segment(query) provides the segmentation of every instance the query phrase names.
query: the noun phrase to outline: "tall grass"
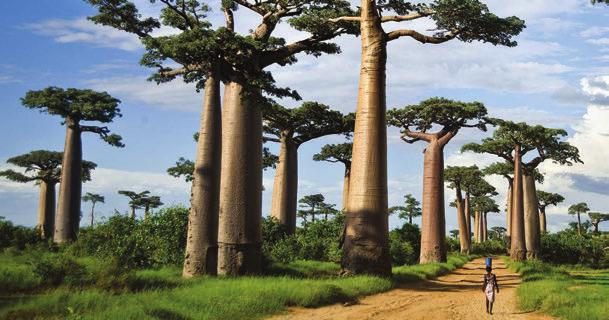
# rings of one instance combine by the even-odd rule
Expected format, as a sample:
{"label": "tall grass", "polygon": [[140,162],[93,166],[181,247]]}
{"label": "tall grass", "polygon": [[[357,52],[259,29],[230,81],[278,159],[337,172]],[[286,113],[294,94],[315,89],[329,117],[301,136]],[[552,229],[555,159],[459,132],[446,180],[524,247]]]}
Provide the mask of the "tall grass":
{"label": "tall grass", "polygon": [[580,267],[560,266],[554,266],[537,261],[521,262],[522,263],[510,262],[508,265],[522,275],[523,282],[517,290],[520,307],[524,310],[529,311],[538,310],[547,314],[569,320],[582,320],[609,319],[609,269],[593,270]]}

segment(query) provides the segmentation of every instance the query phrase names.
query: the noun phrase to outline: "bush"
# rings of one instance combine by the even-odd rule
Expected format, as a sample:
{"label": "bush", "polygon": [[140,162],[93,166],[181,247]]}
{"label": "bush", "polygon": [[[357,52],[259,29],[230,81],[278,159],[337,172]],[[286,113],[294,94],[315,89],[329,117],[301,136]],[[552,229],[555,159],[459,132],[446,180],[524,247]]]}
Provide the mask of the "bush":
{"label": "bush", "polygon": [[590,235],[579,235],[571,231],[562,231],[554,234],[543,234],[541,238],[541,252],[540,259],[547,262],[562,264],[583,264],[595,267],[601,267],[608,266],[607,262],[608,258],[604,248],[609,246],[609,240],[598,237],[594,237]]}
{"label": "bush", "polygon": [[15,247],[19,249],[19,250],[23,250],[26,246],[38,244],[38,243],[43,242],[38,233],[34,228],[30,228],[21,226],[16,226],[12,224],[12,222],[6,220],[2,217],[0,217],[0,249],[11,247]]}
{"label": "bush", "polygon": [[91,255],[103,258],[113,258],[122,266],[133,268],[158,267],[165,265],[180,265],[183,261],[186,239],[188,216],[188,209],[180,206],[161,209],[144,220],[134,220],[127,216],[117,215],[110,217],[107,222],[100,224],[93,228],[81,228],[78,239],[70,249],[72,253],[80,256]]}
{"label": "bush", "polygon": [[492,240],[488,240],[481,243],[472,243],[472,254],[490,255],[494,255],[505,254],[507,249],[506,248],[503,241],[498,239],[494,239]]}
{"label": "bush", "polygon": [[61,284],[66,284],[70,286],[82,286],[92,282],[92,277],[87,271],[85,267],[77,262],[72,258],[62,254],[60,255],[44,255],[33,263],[33,272],[42,279],[42,284],[50,286],[58,286]]}
{"label": "bush", "polygon": [[390,253],[393,265],[410,265],[417,264],[420,253],[420,231],[417,225],[405,223],[402,227],[390,231],[389,235],[390,247]]}
{"label": "bush", "polygon": [[446,237],[446,241],[447,251],[450,252],[460,252],[460,241],[458,238],[450,237]]}

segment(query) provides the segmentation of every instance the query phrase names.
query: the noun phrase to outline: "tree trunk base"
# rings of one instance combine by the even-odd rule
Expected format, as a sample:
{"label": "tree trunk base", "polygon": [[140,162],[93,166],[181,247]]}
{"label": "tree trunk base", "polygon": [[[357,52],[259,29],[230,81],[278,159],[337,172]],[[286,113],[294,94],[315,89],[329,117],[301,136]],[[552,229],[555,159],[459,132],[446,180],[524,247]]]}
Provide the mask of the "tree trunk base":
{"label": "tree trunk base", "polygon": [[447,260],[446,250],[442,250],[441,246],[437,246],[431,250],[427,251],[421,251],[420,258],[420,262],[418,262],[422,264],[427,263],[443,262],[446,262]]}
{"label": "tree trunk base", "polygon": [[526,249],[515,249],[510,251],[510,258],[515,261],[526,261],[527,253],[526,254]]}
{"label": "tree trunk base", "polygon": [[388,277],[391,276],[391,265],[389,261],[389,257],[388,252],[384,252],[383,248],[375,245],[368,245],[357,243],[353,237],[347,236],[344,243],[344,253],[341,263],[342,268],[341,275],[352,275],[369,274]]}
{"label": "tree trunk base", "polygon": [[532,260],[539,259],[539,251],[537,250],[527,250],[526,254],[527,260]]}
{"label": "tree trunk base", "polygon": [[200,256],[196,256],[192,254],[187,253],[185,257],[182,275],[183,277],[188,278],[194,277],[202,275],[217,275],[217,266],[218,246],[208,246],[203,248]]}
{"label": "tree trunk base", "polygon": [[218,252],[218,274],[221,275],[236,276],[252,274],[259,274],[261,271],[261,248],[260,244],[233,244],[219,243]]}

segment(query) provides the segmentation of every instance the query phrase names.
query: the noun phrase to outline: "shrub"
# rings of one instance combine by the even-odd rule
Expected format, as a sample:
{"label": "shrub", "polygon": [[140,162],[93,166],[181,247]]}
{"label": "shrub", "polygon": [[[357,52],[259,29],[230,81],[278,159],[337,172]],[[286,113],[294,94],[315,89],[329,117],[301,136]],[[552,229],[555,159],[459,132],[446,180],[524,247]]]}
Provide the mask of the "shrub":
{"label": "shrub", "polygon": [[72,286],[82,286],[92,282],[92,277],[87,271],[85,267],[77,262],[72,258],[63,254],[58,255],[45,255],[33,262],[33,272],[42,280],[42,284],[50,286],[58,286],[61,284],[66,284]]}
{"label": "shrub", "polygon": [[446,237],[446,241],[447,251],[450,252],[460,252],[460,241],[458,238],[450,237]]}
{"label": "shrub", "polygon": [[489,255],[504,254],[506,253],[506,248],[503,241],[498,239],[494,239],[492,240],[488,240],[481,243],[472,243],[472,253],[475,254]]}
{"label": "shrub", "polygon": [[19,250],[23,250],[26,246],[38,244],[42,241],[38,233],[34,228],[30,228],[21,226],[16,226],[12,224],[12,222],[6,220],[2,217],[0,217],[0,249],[11,247],[15,247],[19,249]]}
{"label": "shrub", "polygon": [[541,238],[541,252],[540,259],[547,262],[562,264],[585,264],[594,267],[601,267],[606,266],[607,260],[607,254],[603,249],[609,246],[609,240],[598,237],[594,237],[590,235],[579,235],[571,231],[562,231],[554,234],[544,234]]}
{"label": "shrub", "polygon": [[418,226],[413,224],[405,223],[402,227],[390,231],[389,235],[390,245],[390,253],[393,265],[403,265],[405,264],[410,265],[417,264],[420,253],[420,231]]}

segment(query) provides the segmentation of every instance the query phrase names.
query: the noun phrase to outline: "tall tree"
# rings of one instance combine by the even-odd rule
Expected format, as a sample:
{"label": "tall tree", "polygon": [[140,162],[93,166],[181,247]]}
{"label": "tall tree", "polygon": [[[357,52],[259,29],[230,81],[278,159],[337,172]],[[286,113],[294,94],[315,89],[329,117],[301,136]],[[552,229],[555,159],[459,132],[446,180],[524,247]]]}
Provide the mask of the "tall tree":
{"label": "tall tree", "polygon": [[588,212],[588,215],[590,219],[590,221],[594,228],[594,232],[595,234],[599,234],[599,224],[604,221],[609,221],[609,214],[606,214],[598,212]]}
{"label": "tall tree", "polygon": [[305,214],[311,217],[312,222],[315,222],[315,215],[319,214],[324,207],[325,203],[325,197],[321,194],[315,194],[311,195],[307,195],[302,198],[298,201],[301,205],[300,206]]}
{"label": "tall tree", "polygon": [[149,196],[147,195],[142,197],[138,200],[140,205],[144,208],[145,212],[145,218],[147,218],[151,212],[151,209],[154,209],[159,207],[163,205],[165,203],[161,202],[160,196]]}
{"label": "tall tree", "polygon": [[300,107],[289,109],[276,104],[271,106],[265,113],[264,129],[266,133],[265,140],[280,143],[279,162],[275,174],[271,211],[271,215],[284,225],[289,235],[295,233],[296,221],[298,175],[298,149],[304,143],[323,136],[335,134],[344,134],[348,135],[353,131],[354,119],[353,115],[344,116],[341,112],[331,110],[328,106],[314,102],[304,102]]}
{"label": "tall tree", "polygon": [[[473,172],[465,187],[467,196],[470,200],[468,203],[470,207],[469,210],[474,217],[474,229],[473,227],[474,238],[476,242],[481,242],[484,230],[484,216],[481,210],[491,206],[486,199],[491,197],[497,195],[496,189],[485,180],[484,181],[482,171],[478,170]],[[476,198],[479,202],[476,207],[474,201]]]}
{"label": "tall tree", "polygon": [[[420,141],[428,143],[424,152],[423,194],[420,263],[446,262],[444,195],[444,148],[461,128],[476,128],[486,131],[486,108],[480,102],[467,103],[455,101],[443,98],[433,98],[424,101],[417,105],[411,105],[401,109],[394,109],[387,111],[388,124],[401,128],[402,140],[410,144]],[[439,130],[435,132],[427,132],[435,126],[439,126]]]}
{"label": "tall tree", "polygon": [[587,204],[583,202],[571,205],[568,209],[568,213],[572,215],[577,215],[577,230],[579,235],[583,234],[582,233],[582,228],[581,219],[580,215],[589,212],[590,210]]}
{"label": "tall tree", "polygon": [[127,197],[130,199],[129,204],[131,211],[131,218],[135,220],[136,214],[136,209],[143,208],[144,208],[144,204],[141,199],[147,198],[150,193],[150,191],[146,190],[138,193],[138,192],[127,190],[119,190],[118,193]]}
{"label": "tall tree", "polygon": [[93,227],[94,225],[94,217],[95,207],[96,203],[104,203],[105,201],[105,197],[99,194],[98,194],[87,192],[81,199],[85,202],[91,202],[92,204],[90,218],[90,226]]}
{"label": "tall tree", "polygon": [[344,143],[340,144],[328,144],[323,146],[320,152],[314,155],[313,158],[314,161],[325,161],[333,163],[341,162],[345,166],[343,188],[343,195],[342,197],[343,201],[342,210],[344,213],[346,206],[346,200],[348,199],[351,163],[352,151],[353,143]]}
{"label": "tall tree", "polygon": [[55,222],[54,242],[59,243],[70,242],[76,240],[81,211],[82,177],[82,148],[81,133],[90,132],[97,134],[107,143],[113,146],[124,147],[121,136],[111,133],[107,126],[84,125],[82,121],[91,122],[111,123],[116,117],[122,116],[118,107],[120,101],[105,92],[98,92],[87,89],[82,89],[50,87],[38,91],[28,91],[21,101],[24,106],[31,109],[37,109],[41,112],[61,116],[66,127],[66,136],[62,162],[61,181],[59,193],[58,207]]}
{"label": "tall tree", "polygon": [[508,184],[507,192],[506,209],[506,235],[508,238],[508,243],[509,243],[511,220],[512,195],[513,185],[513,175],[514,171],[513,162],[495,162],[482,170],[485,175],[498,175],[503,177],[507,180]]}
{"label": "tall tree", "polygon": [[477,196],[472,199],[472,204],[474,211],[478,216],[478,227],[477,236],[476,242],[480,243],[488,240],[487,214],[491,212],[500,212],[499,208],[495,201],[490,197],[486,195]]}
{"label": "tall tree", "polygon": [[455,189],[456,195],[455,204],[457,211],[457,218],[459,229],[460,251],[463,253],[469,253],[471,249],[471,241],[469,221],[470,210],[469,195],[468,191],[464,199],[463,190],[471,191],[470,190],[469,186],[471,182],[480,177],[480,172],[477,166],[464,167],[460,166],[448,166],[444,173],[444,180],[449,183],[448,188]]}
{"label": "tall tree", "polygon": [[398,213],[398,217],[401,219],[408,219],[408,224],[413,224],[412,220],[414,216],[415,217],[422,216],[422,211],[420,207],[420,203],[412,194],[408,194],[404,196],[405,199],[404,206],[393,206],[388,209],[389,214]]}
{"label": "tall tree", "polygon": [[[496,45],[516,46],[516,42],[511,39],[524,28],[524,22],[516,17],[502,19],[489,12],[487,6],[476,0],[436,0],[429,3],[418,3],[402,1],[374,0],[361,0],[359,16],[346,16],[330,20],[337,23],[346,22],[359,22],[361,37],[361,59],[356,120],[354,135],[352,173],[346,218],[347,232],[345,239],[342,265],[344,272],[353,274],[366,273],[389,275],[391,268],[388,250],[386,145],[386,115],[385,74],[388,42],[405,36],[424,44],[439,44],[455,39],[467,42],[478,40]],[[390,22],[407,22],[428,17],[436,23],[434,35],[425,35],[413,29],[400,29],[386,33],[381,23]]]}
{"label": "tall tree", "polygon": [[[25,169],[23,173],[9,169],[0,172],[0,176],[12,181],[23,183],[34,182],[39,185],[39,193],[38,220],[36,228],[43,239],[52,239],[54,230],[56,196],[56,184],[60,182],[61,176],[61,166],[63,153],[59,152],[43,150],[36,150],[28,153],[10,158],[5,162]],[[91,171],[97,167],[95,163],[83,160],[81,177],[83,182],[91,180]]]}
{"label": "tall tree", "polygon": [[561,195],[556,193],[551,193],[539,190],[537,190],[537,196],[539,212],[540,225],[540,229],[541,233],[546,233],[547,231],[546,212],[546,208],[551,205],[555,206],[560,203],[566,199]]}

